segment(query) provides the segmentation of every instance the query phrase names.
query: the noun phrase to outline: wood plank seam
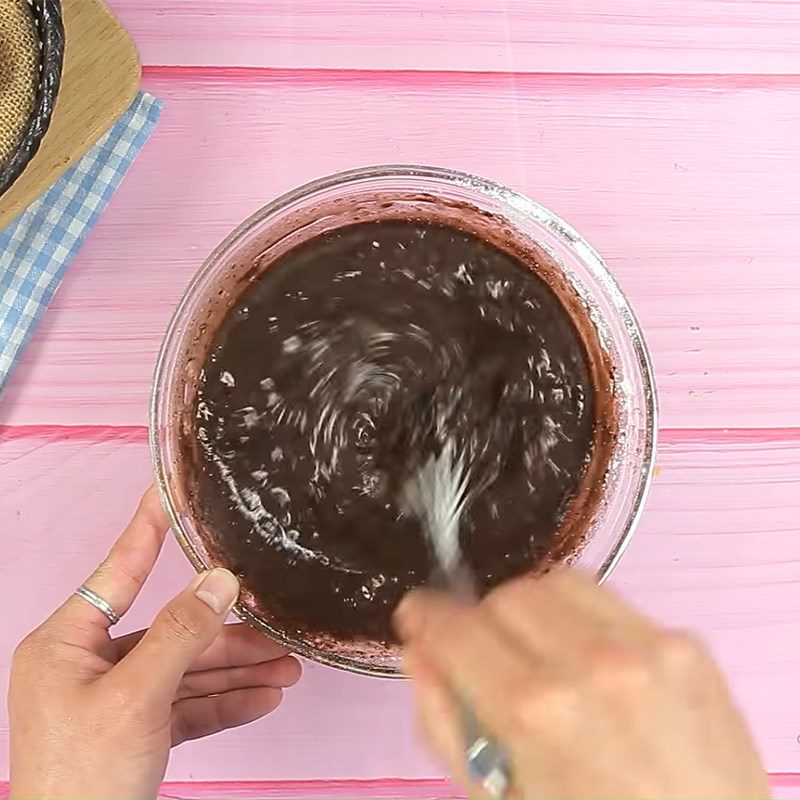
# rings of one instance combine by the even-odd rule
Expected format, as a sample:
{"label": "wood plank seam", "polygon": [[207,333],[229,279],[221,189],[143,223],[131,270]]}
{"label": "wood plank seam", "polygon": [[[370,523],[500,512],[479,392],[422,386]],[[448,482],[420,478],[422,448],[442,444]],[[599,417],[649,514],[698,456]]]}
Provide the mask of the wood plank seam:
{"label": "wood plank seam", "polygon": [[[449,798],[453,800],[467,797],[451,780],[439,778],[423,779],[405,779],[388,777],[369,780],[342,779],[338,780],[236,781],[192,781],[167,782],[163,784],[158,797],[173,800],[210,800],[214,798],[378,798],[417,798],[421,800]],[[800,788],[800,773],[770,773],[769,778],[772,790],[795,790]],[[0,781],[0,799],[5,800],[9,793],[9,782]]]}
{"label": "wood plank seam", "polygon": [[690,73],[560,72],[485,71],[481,70],[431,70],[339,68],[315,67],[301,68],[256,66],[185,65],[151,64],[142,66],[142,76],[146,78],[180,80],[199,78],[221,81],[264,79],[326,80],[338,77],[342,79],[403,82],[427,80],[441,82],[456,80],[481,80],[493,83],[512,80],[528,83],[535,83],[543,80],[568,82],[582,80],[601,83],[605,81],[627,82],[638,85],[647,84],[680,85],[687,89],[693,86],[715,86],[734,89],[761,88],[766,84],[777,86],[796,86],[800,84],[800,74],[768,73],[718,74]]}
{"label": "wood plank seam", "polygon": [[285,0],[210,3],[206,0],[111,0],[113,7],[139,43],[145,63],[272,65],[303,67],[361,67],[501,70],[506,69],[558,71],[615,69],[626,73],[687,71],[710,74],[761,71],[797,73],[799,6],[791,2],[743,2],[739,0],[616,0],[612,2],[576,0],[505,0],[501,3],[482,0],[450,0],[446,3],[423,0],[384,0],[367,4],[346,0],[307,3]]}

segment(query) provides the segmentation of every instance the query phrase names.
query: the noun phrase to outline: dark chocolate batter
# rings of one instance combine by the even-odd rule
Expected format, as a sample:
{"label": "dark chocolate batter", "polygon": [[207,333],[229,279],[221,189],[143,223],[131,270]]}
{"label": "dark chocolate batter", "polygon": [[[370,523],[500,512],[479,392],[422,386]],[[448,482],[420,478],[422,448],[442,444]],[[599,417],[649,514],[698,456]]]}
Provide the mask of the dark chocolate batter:
{"label": "dark chocolate batter", "polygon": [[469,234],[437,224],[387,221],[357,224],[315,238],[284,255],[247,288],[220,327],[202,374],[196,405],[196,457],[192,491],[211,540],[210,546],[237,574],[275,624],[287,631],[389,641],[391,613],[407,589],[426,582],[433,566],[419,522],[403,512],[398,488],[431,445],[431,409],[438,410],[483,487],[462,517],[461,545],[482,589],[547,565],[549,553],[565,554],[565,527],[593,449],[595,398],[585,346],[563,306],[543,280],[509,254]]}

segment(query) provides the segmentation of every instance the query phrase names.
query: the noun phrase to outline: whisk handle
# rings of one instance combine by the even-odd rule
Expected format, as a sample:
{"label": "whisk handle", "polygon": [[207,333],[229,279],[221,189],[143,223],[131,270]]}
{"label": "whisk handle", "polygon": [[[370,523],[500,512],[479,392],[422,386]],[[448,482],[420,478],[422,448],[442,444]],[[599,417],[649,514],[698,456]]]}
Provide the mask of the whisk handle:
{"label": "whisk handle", "polygon": [[469,775],[477,783],[481,785],[490,797],[500,799],[506,797],[510,784],[510,764],[507,754],[501,746],[483,732],[482,727],[470,706],[460,699],[460,723],[466,763]]}

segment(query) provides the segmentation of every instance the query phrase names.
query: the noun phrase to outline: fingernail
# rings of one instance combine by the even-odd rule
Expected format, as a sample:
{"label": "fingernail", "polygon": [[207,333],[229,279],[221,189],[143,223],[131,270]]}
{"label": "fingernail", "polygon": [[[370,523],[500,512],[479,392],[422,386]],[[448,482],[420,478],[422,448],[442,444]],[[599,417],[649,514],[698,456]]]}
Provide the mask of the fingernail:
{"label": "fingernail", "polygon": [[215,568],[208,572],[202,580],[195,591],[196,596],[216,613],[221,614],[230,610],[239,595],[239,582],[235,575],[225,568]]}

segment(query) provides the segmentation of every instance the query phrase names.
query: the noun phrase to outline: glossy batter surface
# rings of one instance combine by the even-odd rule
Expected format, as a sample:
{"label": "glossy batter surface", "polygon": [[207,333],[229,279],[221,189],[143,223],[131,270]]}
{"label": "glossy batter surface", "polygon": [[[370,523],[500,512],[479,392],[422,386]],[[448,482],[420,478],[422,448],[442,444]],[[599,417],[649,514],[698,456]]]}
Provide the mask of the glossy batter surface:
{"label": "glossy batter surface", "polygon": [[193,492],[215,549],[274,620],[287,631],[321,632],[344,638],[391,639],[390,614],[404,593],[429,578],[432,560],[418,521],[403,511],[398,489],[431,442],[424,436],[431,409],[443,410],[448,428],[473,463],[473,475],[492,478],[462,517],[462,547],[483,589],[540,566],[556,546],[563,554],[562,524],[591,454],[594,428],[594,393],[585,349],[573,323],[549,287],[528,268],[500,249],[451,227],[399,221],[355,224],[312,240],[283,256],[247,289],[221,325],[206,363],[197,398]]}

